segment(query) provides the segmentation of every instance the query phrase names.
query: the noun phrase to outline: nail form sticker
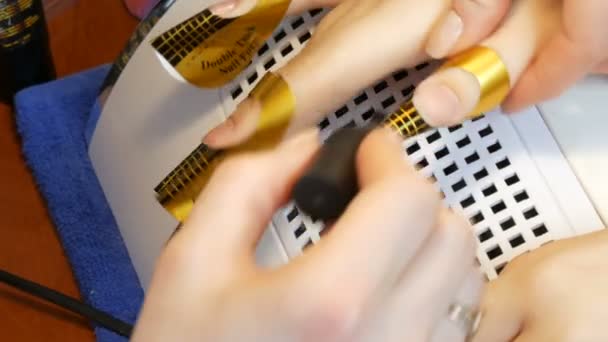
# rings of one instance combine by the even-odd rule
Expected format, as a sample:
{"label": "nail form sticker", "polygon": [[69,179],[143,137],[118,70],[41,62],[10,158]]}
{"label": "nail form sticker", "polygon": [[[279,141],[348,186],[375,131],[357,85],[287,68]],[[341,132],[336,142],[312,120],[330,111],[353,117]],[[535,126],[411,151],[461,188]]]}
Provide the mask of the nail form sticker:
{"label": "nail form sticker", "polygon": [[151,45],[187,82],[202,88],[214,88],[223,86],[234,79],[246,68],[250,65],[256,53],[279,25],[285,14],[291,2],[290,0],[258,0],[256,6],[250,11],[242,16],[231,18],[224,18],[212,13],[211,10],[207,9],[184,21],[152,40]]}

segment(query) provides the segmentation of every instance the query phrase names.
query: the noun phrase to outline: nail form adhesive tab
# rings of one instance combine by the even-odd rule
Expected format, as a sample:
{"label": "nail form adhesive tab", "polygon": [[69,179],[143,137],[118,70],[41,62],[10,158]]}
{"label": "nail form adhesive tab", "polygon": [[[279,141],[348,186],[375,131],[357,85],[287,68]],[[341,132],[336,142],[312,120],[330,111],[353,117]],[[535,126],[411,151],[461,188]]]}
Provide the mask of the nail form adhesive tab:
{"label": "nail form adhesive tab", "polygon": [[477,106],[468,116],[470,118],[476,117],[485,112],[492,110],[504,100],[510,91],[510,78],[506,66],[498,54],[493,50],[487,47],[481,46],[475,46],[449,59],[440,69],[453,67],[462,69],[472,74],[477,80],[480,87],[480,97]]}
{"label": "nail form adhesive tab", "polygon": [[214,150],[202,143],[175,168],[155,187],[156,199],[166,210],[180,222],[184,222],[191,212],[196,198],[205,187],[216,168],[226,157],[245,152],[257,151],[271,148],[280,143],[288,127],[295,109],[295,98],[284,80],[280,75],[269,72],[264,76],[248,96],[259,103],[261,109],[256,130],[245,142],[227,150]]}
{"label": "nail form adhesive tab", "polygon": [[241,16],[233,18],[224,18],[214,14],[207,9],[175,26],[152,40],[151,45],[185,80],[194,85],[203,88],[214,88],[223,86],[237,77],[252,61],[256,53],[279,25],[287,11],[291,0],[257,0],[257,4],[251,11]]}

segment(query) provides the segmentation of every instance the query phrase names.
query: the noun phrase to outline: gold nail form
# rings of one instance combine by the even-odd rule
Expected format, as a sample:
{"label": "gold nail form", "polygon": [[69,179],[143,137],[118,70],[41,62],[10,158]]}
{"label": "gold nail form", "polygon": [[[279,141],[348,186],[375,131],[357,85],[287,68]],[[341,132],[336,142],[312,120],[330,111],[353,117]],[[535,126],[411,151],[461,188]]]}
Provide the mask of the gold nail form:
{"label": "gold nail form", "polygon": [[288,127],[296,105],[295,99],[286,82],[277,74],[270,72],[263,77],[252,91],[249,97],[258,103],[261,107],[256,130],[246,141],[232,148],[224,150],[215,150],[202,143],[162,180],[155,188],[156,200],[179,221],[183,222],[188,216],[194,204],[195,200],[207,184],[218,165],[227,157],[246,152],[268,149],[280,143]]}
{"label": "gold nail form", "polygon": [[440,67],[440,70],[454,67],[462,69],[470,73],[477,79],[480,89],[480,97],[476,106],[471,113],[467,114],[469,118],[474,118],[485,112],[491,110],[498,105],[505,99],[509,92],[511,87],[509,74],[505,64],[496,51],[487,47],[481,46],[476,46],[453,57]]}
{"label": "gold nail form", "polygon": [[[493,50],[489,48],[481,46],[476,46],[455,56],[442,65],[438,70],[443,70],[449,68],[459,68],[472,74],[477,80],[480,90],[480,98],[475,108],[466,116],[469,118],[475,118],[492,109],[499,105],[506,97],[510,90],[510,78],[506,66],[498,54]],[[386,127],[389,127],[397,132],[404,138],[412,137],[422,133],[431,128],[429,124],[424,121],[420,114],[414,106],[411,99],[401,106],[398,110],[387,117],[382,124]]]}
{"label": "gold nail form", "polygon": [[[161,182],[155,189],[157,200],[177,219],[183,222],[189,214],[196,198],[203,189],[219,163],[229,155],[243,152],[269,148],[279,143],[288,126],[296,106],[295,99],[286,82],[278,74],[268,73],[258,84],[250,96],[261,104],[261,111],[256,132],[244,144],[225,151],[212,150],[204,144],[200,145]],[[480,100],[475,110],[470,113],[469,117],[474,118],[500,104],[507,95],[510,88],[509,77],[506,67],[498,55],[487,47],[475,47],[458,55],[443,65],[440,69],[451,67],[461,68],[475,76],[480,85]],[[388,115],[381,124],[394,130],[403,138],[414,137],[432,128],[425,122],[410,99],[396,111]]]}
{"label": "gold nail form", "polygon": [[183,78],[193,85],[203,88],[214,88],[223,86],[233,80],[249,66],[257,52],[278,26],[286,13],[291,2],[290,0],[257,0],[255,7],[247,13],[241,16],[232,18],[224,18],[212,13],[210,9],[206,9],[173,27],[152,40],[151,45]]}

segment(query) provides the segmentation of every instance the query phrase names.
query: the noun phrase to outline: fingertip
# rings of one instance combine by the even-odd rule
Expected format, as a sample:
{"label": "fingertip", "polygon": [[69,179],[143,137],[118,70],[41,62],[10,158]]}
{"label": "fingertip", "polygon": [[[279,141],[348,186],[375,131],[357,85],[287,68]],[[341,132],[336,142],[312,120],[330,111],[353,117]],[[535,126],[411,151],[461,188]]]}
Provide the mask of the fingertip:
{"label": "fingertip", "polygon": [[469,113],[473,111],[479,101],[480,91],[480,87],[478,82],[474,75],[462,69],[455,67],[451,67],[439,71],[421,83],[415,91],[413,99],[413,103],[416,108],[422,117],[429,125],[434,127],[449,126],[460,123],[466,119]]}
{"label": "fingertip", "polygon": [[407,164],[403,154],[402,145],[403,141],[395,132],[385,128],[379,128],[372,131],[362,141],[357,154],[356,161],[358,172],[362,183],[368,183],[370,179],[383,178],[376,173],[381,173],[384,175],[394,172],[401,172]]}
{"label": "fingertip", "polygon": [[222,1],[213,5],[209,8],[210,11],[215,14],[220,16],[224,16],[228,14],[234,10],[236,8],[237,4],[237,0],[228,0],[226,1]]}
{"label": "fingertip", "polygon": [[247,99],[239,104],[233,114],[220,124],[207,133],[202,142],[212,148],[219,149],[225,148],[239,144],[249,137],[255,132],[257,119],[261,109],[259,104],[255,100]]}
{"label": "fingertip", "polygon": [[245,14],[249,12],[256,4],[256,0],[225,0],[214,4],[208,8],[214,14],[224,18],[231,18],[240,16]]}
{"label": "fingertip", "polygon": [[462,0],[454,2],[453,7],[440,22],[431,32],[424,51],[430,56],[436,59],[442,59],[460,52],[467,49],[483,40],[492,34],[508,13],[511,6],[511,0],[493,0],[489,1],[481,0]]}
{"label": "fingertip", "polygon": [[229,117],[223,122],[217,126],[207,133],[207,135],[203,138],[202,142],[207,145],[211,147],[217,148],[221,148],[223,144],[222,137],[227,135],[231,131],[233,130],[234,126],[234,117]]}
{"label": "fingertip", "polygon": [[461,38],[456,46],[455,45],[451,53],[458,53],[479,43],[492,36],[507,16],[511,8],[512,0],[461,0],[454,3],[455,10],[460,13],[465,24],[465,28]]}
{"label": "fingertip", "polygon": [[505,114],[510,115],[514,114],[522,110],[524,108],[528,106],[523,103],[508,99],[501,105],[501,112]]}
{"label": "fingertip", "polygon": [[442,20],[440,24],[432,32],[425,47],[425,52],[434,59],[439,59],[445,58],[457,44],[464,30],[464,24],[462,19],[456,11],[450,10],[446,16]]}
{"label": "fingertip", "polygon": [[413,103],[416,108],[425,121],[430,125],[434,127],[445,126],[458,121],[463,111],[460,100],[454,91],[448,86],[440,82],[428,82],[420,85],[417,90],[413,98]]}

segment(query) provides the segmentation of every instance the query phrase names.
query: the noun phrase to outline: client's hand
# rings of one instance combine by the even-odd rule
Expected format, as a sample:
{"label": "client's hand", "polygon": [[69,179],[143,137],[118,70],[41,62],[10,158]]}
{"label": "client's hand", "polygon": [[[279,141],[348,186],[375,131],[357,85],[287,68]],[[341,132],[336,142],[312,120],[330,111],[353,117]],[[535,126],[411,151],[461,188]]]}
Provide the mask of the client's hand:
{"label": "client's hand", "polygon": [[504,269],[500,277],[489,285],[482,303],[484,314],[475,342],[591,342],[608,340],[608,328],[604,319],[608,316],[608,297],[605,292],[608,287],[608,235],[606,230],[552,243],[516,259]]}
{"label": "client's hand", "polygon": [[301,256],[278,268],[263,269],[255,265],[254,250],[273,214],[288,200],[292,186],[308,165],[319,147],[316,134],[307,133],[287,141],[272,151],[241,156],[222,165],[197,201],[190,217],[170,242],[160,258],[134,333],[134,341],[377,341],[464,341],[466,330],[458,316],[477,306],[483,282],[475,262],[475,241],[467,222],[444,209],[435,188],[420,178],[404,159],[400,144],[385,132],[378,129],[363,141],[357,159],[358,172],[361,190],[343,215],[332,224],[319,243],[308,248]]}
{"label": "client's hand", "polygon": [[[334,7],[321,21],[307,45],[294,57],[277,71],[287,82],[295,98],[296,106],[288,135],[299,130],[316,124],[325,116],[359,93],[363,89],[374,84],[379,80],[403,68],[410,68],[428,60],[429,56],[425,52],[425,44],[437,21],[451,8],[452,0],[292,0],[288,14],[295,14],[314,7]],[[260,107],[245,99],[226,122],[211,131],[204,139],[205,143],[217,149],[234,145],[246,139],[255,129]],[[463,33],[463,38],[469,45],[479,40],[493,30],[492,21],[484,19],[481,23],[477,18],[502,17],[507,10],[506,1],[494,1],[483,7],[472,7],[464,21],[467,27],[476,27]],[[255,4],[256,0],[241,0],[217,5],[223,15],[236,15],[244,13]],[[479,1],[464,0],[471,5]],[[435,101],[444,101],[440,95]]]}
{"label": "client's hand", "polygon": [[[474,5],[467,0],[455,0],[453,9],[434,30],[427,46],[428,53],[436,58],[442,58],[461,51],[475,42],[493,49],[502,57],[510,74],[512,91],[503,104],[503,111],[513,112],[557,96],[585,76],[592,73],[608,73],[608,0],[581,1],[577,0],[559,0],[479,1]],[[431,76],[420,84],[414,96],[414,103],[426,120],[434,126],[450,125],[463,121],[476,104],[480,93],[476,80],[460,70],[448,69]],[[479,9],[496,7],[496,3],[501,3],[501,8],[507,8],[511,3],[509,16],[497,15],[495,10],[484,11]],[[496,28],[494,32],[486,37],[487,28]],[[468,19],[473,15],[477,16],[475,21]]]}

